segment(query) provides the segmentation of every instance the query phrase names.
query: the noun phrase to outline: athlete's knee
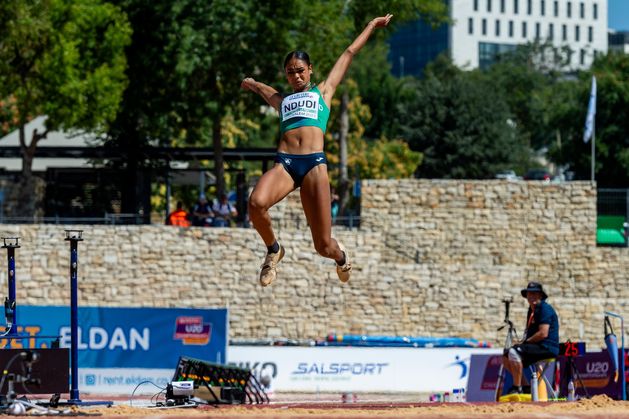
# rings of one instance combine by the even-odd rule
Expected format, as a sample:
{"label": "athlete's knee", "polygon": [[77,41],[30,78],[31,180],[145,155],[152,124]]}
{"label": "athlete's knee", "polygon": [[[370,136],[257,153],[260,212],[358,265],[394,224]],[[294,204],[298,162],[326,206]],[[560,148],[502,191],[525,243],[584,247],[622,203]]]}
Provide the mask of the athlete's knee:
{"label": "athlete's knee", "polygon": [[262,201],[259,197],[254,194],[252,194],[248,202],[248,210],[250,215],[258,215],[268,211],[269,207],[266,203]]}
{"label": "athlete's knee", "polygon": [[333,257],[335,248],[333,240],[331,239],[320,238],[314,240],[314,247],[318,254],[324,257],[329,257],[327,258]]}

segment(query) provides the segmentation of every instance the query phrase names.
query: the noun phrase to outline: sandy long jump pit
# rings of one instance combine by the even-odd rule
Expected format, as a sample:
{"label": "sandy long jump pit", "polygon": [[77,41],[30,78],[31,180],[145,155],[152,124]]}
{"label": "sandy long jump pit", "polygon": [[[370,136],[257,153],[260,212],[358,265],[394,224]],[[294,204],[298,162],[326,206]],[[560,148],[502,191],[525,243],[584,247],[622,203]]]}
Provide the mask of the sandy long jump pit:
{"label": "sandy long jump pit", "polygon": [[355,402],[342,403],[340,394],[313,395],[309,394],[277,394],[269,404],[249,405],[200,405],[195,408],[154,408],[154,402],[147,399],[134,399],[131,406],[128,400],[116,400],[113,406],[72,407],[71,414],[104,417],[191,418],[201,417],[216,418],[251,418],[255,417],[268,418],[296,417],[317,418],[369,418],[373,417],[396,418],[590,418],[629,418],[629,401],[617,401],[603,395],[572,402],[516,403],[433,403],[409,401],[409,396],[385,394],[376,395],[358,394]]}

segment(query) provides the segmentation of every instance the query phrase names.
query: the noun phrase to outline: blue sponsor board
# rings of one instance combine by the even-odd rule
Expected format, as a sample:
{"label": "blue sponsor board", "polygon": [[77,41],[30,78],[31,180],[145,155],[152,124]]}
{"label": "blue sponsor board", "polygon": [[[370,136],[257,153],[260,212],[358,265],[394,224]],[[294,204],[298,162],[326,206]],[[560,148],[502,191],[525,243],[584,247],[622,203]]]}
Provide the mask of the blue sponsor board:
{"label": "blue sponsor board", "polygon": [[[180,356],[186,356],[221,363],[225,362],[227,343],[228,309],[193,309],[80,307],[78,313],[78,363],[81,368],[123,368],[174,369]],[[41,348],[50,347],[52,339],[39,338],[43,336],[59,336],[60,347],[70,347],[71,337],[69,307],[52,306],[19,306],[19,320],[20,326],[18,332],[29,336],[23,339],[0,339],[0,348]]]}

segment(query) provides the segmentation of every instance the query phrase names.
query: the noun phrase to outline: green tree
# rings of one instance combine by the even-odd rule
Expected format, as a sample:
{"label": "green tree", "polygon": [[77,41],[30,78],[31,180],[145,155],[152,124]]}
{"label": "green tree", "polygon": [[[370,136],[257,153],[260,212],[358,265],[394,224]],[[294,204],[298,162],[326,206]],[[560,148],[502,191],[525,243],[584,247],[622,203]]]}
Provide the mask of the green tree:
{"label": "green tree", "polygon": [[[126,84],[124,47],[128,44],[131,31],[125,16],[117,7],[95,0],[6,0],[0,4],[0,97],[14,99],[17,116],[22,160],[22,174],[18,197],[21,214],[32,215],[35,211],[32,163],[38,143],[46,138],[48,132],[54,130],[103,132],[115,116]],[[27,133],[25,127],[29,119],[39,115],[47,115],[45,132]]]}
{"label": "green tree", "polygon": [[[370,107],[364,103],[361,96],[356,93],[358,89],[357,83],[352,79],[346,81],[351,100],[348,106],[349,123],[348,138],[348,179],[381,179],[402,178],[412,176],[423,156],[419,153],[411,150],[406,142],[400,139],[390,140],[385,136],[378,138],[370,138],[365,134],[366,126],[372,119]],[[334,140],[339,128],[342,110],[339,105],[340,99],[334,98],[329,125],[330,129],[326,134],[326,150],[329,157],[330,175],[333,184],[338,184],[340,180],[340,169],[339,142]]]}
{"label": "green tree", "polygon": [[[398,24],[417,19],[422,19],[434,25],[438,25],[448,20],[447,4],[439,0],[395,0],[384,2],[373,0],[358,0],[360,1],[344,2],[340,17],[349,17],[354,24],[336,24],[335,32],[348,34],[345,38],[339,37],[344,44],[339,46],[338,52],[331,48],[332,44],[324,44],[328,55],[335,54],[330,58],[334,59],[353,37],[374,17],[390,13],[394,15],[392,27]],[[337,94],[340,98],[340,111],[337,135],[339,146],[339,179],[340,213],[343,214],[349,195],[350,174],[348,169],[349,161],[349,148],[348,141],[350,126],[349,106],[352,100],[349,89],[341,85]],[[368,99],[377,111],[378,118],[370,128],[370,133],[375,139],[381,136],[376,127],[379,122],[384,122],[388,118],[379,118],[383,113],[383,102],[387,106],[387,99],[393,99],[390,95],[386,96],[381,92],[372,92],[367,93]],[[385,49],[381,48],[370,50],[368,46],[357,57],[368,57],[362,59],[363,66],[374,68],[380,65],[380,71],[388,69],[388,64],[382,62],[383,58],[386,62]],[[382,41],[389,31],[379,31],[373,34],[373,38]],[[356,72],[353,65],[350,69],[349,78]],[[391,84],[380,87],[386,88],[387,93],[391,92]],[[382,76],[381,80],[391,82],[391,77]],[[374,55],[368,54],[375,51]],[[373,82],[368,84],[373,87]]]}
{"label": "green tree", "polygon": [[578,79],[566,81],[557,85],[553,92],[554,101],[549,116],[550,124],[555,127],[561,141],[550,148],[549,154],[553,161],[566,166],[576,174],[578,179],[590,179],[591,161],[591,144],[583,142],[583,134],[590,92],[592,75],[597,78],[596,144],[596,159],[595,176],[598,185],[604,187],[627,187],[629,183],[629,115],[629,55],[609,53],[596,58],[590,70],[580,74]]}
{"label": "green tree", "polygon": [[404,103],[412,97],[413,93],[407,80],[398,78],[391,74],[391,66],[387,59],[388,45],[384,42],[368,44],[363,53],[358,55],[353,65],[350,69],[349,78],[355,81],[358,87],[358,93],[362,98],[363,102],[368,105],[371,112],[371,119],[365,123],[365,136],[371,139],[377,139],[384,135],[389,138],[394,138],[399,135],[398,119],[392,117],[392,111],[397,108],[399,104]]}
{"label": "green tree", "polygon": [[396,110],[403,138],[407,140],[413,150],[423,152],[424,158],[417,170],[417,176],[432,178],[491,178],[497,171],[509,166],[518,160],[525,151],[517,141],[517,133],[505,99],[495,88],[491,80],[481,77],[475,72],[462,71],[453,65],[449,59],[441,56],[436,62],[426,68],[425,79],[413,82],[415,86],[415,96],[411,102],[401,106]]}
{"label": "green tree", "polygon": [[[142,159],[141,149],[148,144],[203,146],[213,145],[215,153],[214,167],[219,194],[224,188],[224,166],[222,152],[225,140],[223,118],[231,114],[240,117],[240,112],[252,112],[254,102],[240,93],[240,82],[247,74],[265,80],[277,81],[283,56],[287,49],[290,32],[295,30],[293,11],[280,0],[257,2],[245,0],[218,0],[203,2],[192,0],[118,0],[127,13],[134,29],[132,44],[128,50],[130,83],[124,97],[123,107],[110,133],[111,142],[128,150],[126,166],[130,179],[139,179],[142,167],[153,164]],[[141,205],[133,187],[138,181],[132,181],[127,204]],[[140,208],[128,207],[126,211],[137,212]],[[258,101],[254,109],[261,108]]]}
{"label": "green tree", "polygon": [[[387,3],[386,10],[380,2],[360,0],[349,2],[342,0],[309,3],[296,0],[274,0],[262,2],[247,0],[215,0],[207,2],[192,0],[117,0],[130,17],[134,31],[133,42],[128,50],[130,86],[125,93],[122,110],[111,133],[112,141],[128,148],[128,170],[135,173],[144,162],[141,153],[142,146],[150,142],[184,144],[202,146],[213,145],[216,157],[214,164],[219,192],[223,187],[223,172],[222,149],[232,131],[225,131],[224,117],[229,116],[234,121],[253,121],[264,125],[267,117],[260,114],[260,98],[240,92],[240,81],[247,76],[252,76],[283,91],[286,85],[282,65],[285,54],[294,48],[308,51],[313,60],[315,80],[325,78],[333,63],[370,18],[389,11],[396,14],[396,19],[439,16],[442,20],[448,14],[442,0],[397,0]],[[245,131],[259,136],[260,130],[249,128]]]}
{"label": "green tree", "polygon": [[[499,60],[482,74],[493,81],[496,89],[501,91],[508,105],[518,129],[519,140],[524,146],[534,150],[546,149],[552,146],[556,140],[555,130],[549,120],[549,116],[555,106],[562,105],[555,101],[555,87],[563,83],[570,69],[570,58],[573,52],[567,47],[557,47],[548,42],[544,43],[535,42],[519,46],[514,51],[498,56]],[[533,163],[525,160],[520,163],[520,170],[524,170]]]}

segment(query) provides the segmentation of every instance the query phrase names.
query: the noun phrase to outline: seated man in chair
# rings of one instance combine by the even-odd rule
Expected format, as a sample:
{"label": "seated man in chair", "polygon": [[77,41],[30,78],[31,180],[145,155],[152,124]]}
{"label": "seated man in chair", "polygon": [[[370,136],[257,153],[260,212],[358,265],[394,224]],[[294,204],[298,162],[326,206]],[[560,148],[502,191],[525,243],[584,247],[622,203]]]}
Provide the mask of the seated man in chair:
{"label": "seated man in chair", "polygon": [[559,352],[559,339],[558,335],[559,327],[557,314],[551,305],[546,302],[547,296],[541,284],[536,282],[530,282],[525,289],[521,289],[521,295],[528,300],[529,306],[527,314],[527,324],[522,341],[505,350],[503,365],[511,374],[513,378],[513,387],[506,394],[522,393],[522,378],[523,368],[545,359],[555,358]]}

